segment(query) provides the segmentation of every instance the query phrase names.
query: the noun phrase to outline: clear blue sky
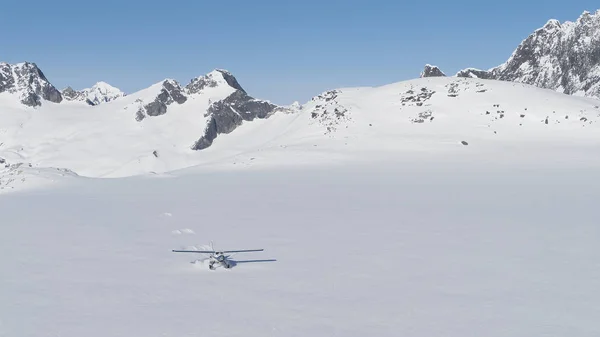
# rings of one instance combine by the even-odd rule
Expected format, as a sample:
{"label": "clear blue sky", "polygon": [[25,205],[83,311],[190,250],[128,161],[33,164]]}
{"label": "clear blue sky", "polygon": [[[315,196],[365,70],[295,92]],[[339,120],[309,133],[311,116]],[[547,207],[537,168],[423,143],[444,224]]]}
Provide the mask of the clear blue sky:
{"label": "clear blue sky", "polygon": [[37,63],[49,79],[60,89],[68,85],[78,89],[90,86],[101,79],[129,93],[142,89],[165,78],[173,78],[185,85],[192,78],[221,67],[232,72],[251,95],[281,104],[288,104],[296,100],[302,103],[323,91],[340,87],[382,85],[417,77],[426,63],[436,64],[450,76],[465,67],[489,68],[504,62],[521,41],[552,18],[573,21],[585,10],[592,12],[600,8],[599,1],[510,0],[500,1],[448,1],[444,0],[412,1],[262,0],[217,0],[151,1],[124,0],[78,1],[38,1],[4,0],[1,5],[3,34],[0,43],[0,61],[12,63],[29,61]]}

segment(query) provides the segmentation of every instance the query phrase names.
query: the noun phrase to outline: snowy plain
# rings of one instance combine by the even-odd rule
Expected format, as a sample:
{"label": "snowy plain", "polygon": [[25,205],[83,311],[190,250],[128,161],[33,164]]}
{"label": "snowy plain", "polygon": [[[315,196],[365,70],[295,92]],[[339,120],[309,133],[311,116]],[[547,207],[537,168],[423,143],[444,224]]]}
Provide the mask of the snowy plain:
{"label": "snowy plain", "polygon": [[[309,336],[600,336],[600,257],[597,203],[600,192],[596,101],[508,83],[485,81],[486,91],[473,80],[461,80],[457,97],[451,84],[457,79],[424,79],[378,88],[342,89],[337,98],[326,101],[335,106],[312,117],[320,100],[305,105],[306,111],[248,123],[229,135],[219,136],[212,147],[192,158],[193,165],[142,175],[100,179],[35,167],[22,169],[28,179],[52,176],[53,184],[0,194],[0,276],[0,336]],[[200,248],[213,240],[218,249],[266,249],[262,252],[236,255],[236,259],[277,259],[273,262],[240,264],[229,270],[210,271],[188,254],[174,254],[170,250]],[[114,168],[120,159],[150,151],[156,144],[125,147],[118,157],[87,171],[99,175]],[[421,105],[398,99],[414,86],[418,93],[425,84],[437,92]],[[46,151],[44,162],[60,168],[74,159],[61,152]],[[330,119],[326,111],[348,109],[344,119]],[[84,136],[76,153],[93,162],[95,156],[84,152]],[[31,139],[17,134],[10,140],[12,148]],[[419,113],[432,110],[422,122],[414,122]],[[119,171],[137,174],[140,166]],[[324,125],[336,128],[336,132],[324,132]],[[85,161],[67,168],[85,167]],[[38,141],[49,149],[52,143]],[[110,158],[100,150],[99,158]]]}
{"label": "snowy plain", "polygon": [[[7,336],[359,336],[434,336],[598,336],[600,261],[598,215],[596,208],[600,187],[597,168],[497,167],[463,162],[415,159],[382,167],[356,165],[338,169],[268,170],[184,174],[168,178],[124,178],[105,180],[73,181],[60,188],[0,196],[3,229],[0,244],[2,275],[0,279],[0,335]],[[276,259],[276,262],[239,264],[231,270],[210,271],[191,262],[195,256],[171,253],[171,249],[202,247],[212,239],[220,249],[265,248],[265,252],[240,255],[236,259]]]}

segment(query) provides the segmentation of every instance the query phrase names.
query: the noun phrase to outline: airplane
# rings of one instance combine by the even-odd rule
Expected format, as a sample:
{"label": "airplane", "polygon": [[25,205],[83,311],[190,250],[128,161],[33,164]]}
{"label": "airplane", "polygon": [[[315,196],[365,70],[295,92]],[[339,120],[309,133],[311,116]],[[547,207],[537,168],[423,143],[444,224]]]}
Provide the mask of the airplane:
{"label": "airplane", "polygon": [[264,249],[233,250],[219,251],[214,250],[211,243],[211,250],[172,250],[172,252],[183,253],[199,253],[210,254],[208,259],[209,261],[209,269],[214,270],[220,266],[224,267],[225,269],[229,269],[235,265],[239,263],[260,262],[272,262],[277,261],[273,259],[265,260],[255,260],[237,261],[229,259],[234,255],[224,255],[227,254],[233,254],[249,252],[255,252],[264,251]]}

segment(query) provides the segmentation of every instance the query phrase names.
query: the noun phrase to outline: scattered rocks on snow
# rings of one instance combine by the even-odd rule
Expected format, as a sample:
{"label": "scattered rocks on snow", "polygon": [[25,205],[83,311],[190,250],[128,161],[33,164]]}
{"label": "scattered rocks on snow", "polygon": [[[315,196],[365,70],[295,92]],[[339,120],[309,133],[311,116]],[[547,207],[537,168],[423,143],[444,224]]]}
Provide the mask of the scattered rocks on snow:
{"label": "scattered rocks on snow", "polygon": [[351,117],[348,109],[339,103],[338,97],[341,91],[337,90],[331,90],[312,98],[312,101],[317,103],[311,113],[311,118],[321,125],[326,129],[325,134],[330,134],[334,132],[343,124],[348,123],[351,119]]}
{"label": "scattered rocks on snow", "polygon": [[456,97],[458,96],[459,88],[458,89],[459,83],[455,82],[454,82],[446,86],[448,89],[448,97]]}
{"label": "scattered rocks on snow", "polygon": [[430,110],[426,110],[428,111],[420,112],[416,118],[412,118],[411,121],[413,123],[423,123],[427,120],[433,120],[432,114],[434,113]]}
{"label": "scattered rocks on snow", "polygon": [[402,105],[417,106],[421,106],[433,96],[436,92],[425,87],[420,88],[417,94],[414,89],[410,89],[401,95],[401,101]]}

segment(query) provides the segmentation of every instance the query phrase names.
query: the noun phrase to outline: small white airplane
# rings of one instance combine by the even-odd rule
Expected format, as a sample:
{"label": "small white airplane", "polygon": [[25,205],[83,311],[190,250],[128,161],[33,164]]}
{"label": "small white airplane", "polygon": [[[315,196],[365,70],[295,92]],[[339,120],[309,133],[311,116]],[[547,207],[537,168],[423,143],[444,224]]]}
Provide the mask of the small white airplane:
{"label": "small white airplane", "polygon": [[238,250],[215,251],[213,247],[211,241],[211,250],[172,250],[172,252],[183,253],[199,253],[210,254],[208,258],[209,262],[209,269],[214,270],[219,266],[229,269],[233,266],[239,263],[260,262],[272,262],[277,261],[273,259],[265,260],[249,260],[241,261],[231,260],[232,255],[224,255],[227,254],[233,254],[249,252],[255,252],[264,251],[264,249],[260,249]]}

